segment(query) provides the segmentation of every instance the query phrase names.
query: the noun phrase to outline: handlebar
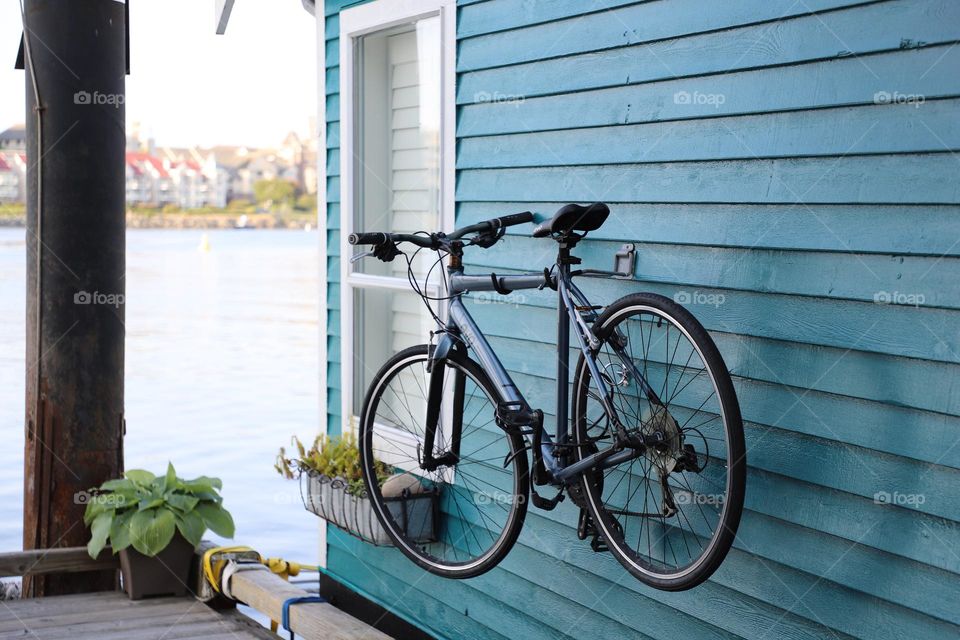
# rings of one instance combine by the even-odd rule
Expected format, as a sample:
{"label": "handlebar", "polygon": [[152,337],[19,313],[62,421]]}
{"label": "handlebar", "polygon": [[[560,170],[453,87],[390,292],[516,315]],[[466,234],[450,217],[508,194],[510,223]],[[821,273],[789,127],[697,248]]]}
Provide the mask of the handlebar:
{"label": "handlebar", "polygon": [[[350,234],[347,241],[352,245],[381,245],[387,242],[409,242],[425,248],[435,249],[440,247],[440,238],[445,236],[434,234],[429,235],[405,234],[391,234],[380,232],[363,232]],[[507,227],[522,224],[533,221],[534,217],[532,213],[528,211],[520,213],[503,216],[460,228],[445,237],[450,240],[456,240],[472,233],[495,233]]]}
{"label": "handlebar", "polygon": [[453,239],[458,239],[470,233],[479,232],[490,232],[495,233],[501,229],[533,221],[534,217],[532,213],[528,211],[492,219],[464,227],[456,230],[448,236]]}
{"label": "handlebar", "polygon": [[361,233],[353,233],[348,236],[348,242],[352,245],[381,245],[389,241],[398,242],[409,242],[427,248],[436,248],[437,244],[435,239],[431,236],[411,234],[389,234],[381,232],[363,232]]}

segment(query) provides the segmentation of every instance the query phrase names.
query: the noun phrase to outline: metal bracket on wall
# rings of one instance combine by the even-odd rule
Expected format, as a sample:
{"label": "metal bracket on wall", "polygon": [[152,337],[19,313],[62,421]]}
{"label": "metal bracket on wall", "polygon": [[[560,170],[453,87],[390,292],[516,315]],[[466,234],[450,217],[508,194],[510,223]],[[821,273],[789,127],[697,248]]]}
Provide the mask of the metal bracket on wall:
{"label": "metal bracket on wall", "polygon": [[619,251],[614,255],[614,269],[610,271],[591,269],[585,269],[575,272],[574,275],[579,275],[589,277],[596,277],[622,279],[632,279],[636,264],[636,250],[635,245],[631,243],[623,244]]}
{"label": "metal bracket on wall", "polygon": [[619,278],[629,279],[633,277],[636,264],[636,254],[635,245],[631,243],[623,244],[620,250],[615,254],[614,263],[614,270]]}

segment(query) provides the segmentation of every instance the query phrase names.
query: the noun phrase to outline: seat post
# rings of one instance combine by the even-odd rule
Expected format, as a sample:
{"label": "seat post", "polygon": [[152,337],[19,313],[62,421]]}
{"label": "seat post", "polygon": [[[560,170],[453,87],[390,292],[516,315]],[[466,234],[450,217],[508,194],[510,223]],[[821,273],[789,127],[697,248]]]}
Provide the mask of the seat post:
{"label": "seat post", "polygon": [[[567,442],[569,434],[568,422],[569,402],[569,359],[570,319],[562,295],[558,295],[557,336],[557,355],[558,359],[557,372],[557,380],[556,435],[555,442],[561,445]],[[558,275],[558,289],[564,287],[570,272],[570,264],[580,264],[580,259],[571,255],[570,251],[576,244],[579,238],[567,235],[558,239],[559,248],[557,261]]]}
{"label": "seat post", "polygon": [[[570,321],[562,295],[557,295],[558,306],[557,325],[557,394],[555,438],[555,442],[561,445],[566,444],[569,431],[567,422],[569,402],[568,395]],[[564,286],[570,270],[568,261],[570,257],[569,250],[565,243],[561,242],[558,260],[558,290]]]}

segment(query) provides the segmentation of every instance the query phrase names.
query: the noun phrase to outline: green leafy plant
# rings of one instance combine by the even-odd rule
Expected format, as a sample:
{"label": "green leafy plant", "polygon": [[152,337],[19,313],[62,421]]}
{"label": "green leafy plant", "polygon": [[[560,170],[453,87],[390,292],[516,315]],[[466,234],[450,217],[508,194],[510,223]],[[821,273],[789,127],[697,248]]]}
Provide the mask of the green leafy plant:
{"label": "green leafy plant", "polygon": [[233,538],[235,526],[232,517],[222,506],[222,499],[218,492],[222,487],[221,479],[202,476],[189,481],[177,477],[173,465],[168,463],[167,473],[161,476],[142,470],[128,470],[122,479],[109,480],[89,493],[84,520],[91,530],[91,539],[87,546],[89,555],[95,559],[109,541],[115,554],[131,546],[144,555],[154,557],[167,546],[178,530],[191,545],[198,546],[207,528],[222,537]]}
{"label": "green leafy plant", "polygon": [[[281,448],[276,459],[275,468],[280,474],[289,479],[295,478],[300,471],[311,471],[330,478],[340,478],[346,483],[348,494],[359,495],[364,491],[364,486],[360,456],[355,437],[352,432],[332,438],[325,435],[319,435],[308,449],[296,436],[292,440],[297,453],[296,457],[287,458],[286,448]],[[391,467],[380,461],[376,461],[375,466],[378,482],[382,485],[391,474]]]}

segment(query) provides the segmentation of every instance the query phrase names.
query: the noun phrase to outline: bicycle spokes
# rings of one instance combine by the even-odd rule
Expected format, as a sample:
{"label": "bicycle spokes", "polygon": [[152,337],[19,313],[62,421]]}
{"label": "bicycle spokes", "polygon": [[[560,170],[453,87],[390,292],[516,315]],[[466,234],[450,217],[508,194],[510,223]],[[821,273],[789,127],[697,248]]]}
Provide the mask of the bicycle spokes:
{"label": "bicycle spokes", "polygon": [[[596,392],[586,394],[586,436],[600,448],[619,446],[634,450],[637,455],[615,458],[624,461],[604,470],[600,500],[609,525],[622,535],[621,545],[656,572],[676,571],[694,564],[705,552],[720,523],[727,492],[726,459],[711,458],[711,450],[726,455],[725,437],[717,394],[703,358],[688,334],[662,315],[640,312],[622,317],[596,353],[596,363],[608,390],[608,403],[601,403]],[[626,437],[620,437],[609,425],[618,420]],[[606,416],[605,404],[613,408],[615,416]]]}
{"label": "bicycle spokes", "polygon": [[[362,424],[362,450],[365,465],[370,458],[385,461],[395,473],[411,474],[438,496],[431,536],[421,536],[424,527],[404,520],[404,514],[398,515],[385,508],[382,512],[384,523],[402,549],[432,570],[458,572],[469,575],[499,552],[513,534],[520,507],[525,508],[526,457],[515,455],[520,446],[496,426],[495,403],[480,377],[460,364],[429,367],[429,360],[423,348],[377,380],[367,403]],[[387,505],[391,497],[382,495],[382,486],[370,486],[372,500]]]}

